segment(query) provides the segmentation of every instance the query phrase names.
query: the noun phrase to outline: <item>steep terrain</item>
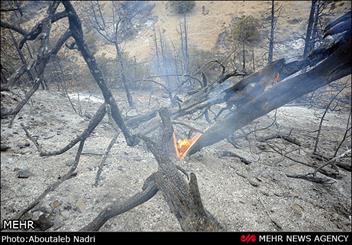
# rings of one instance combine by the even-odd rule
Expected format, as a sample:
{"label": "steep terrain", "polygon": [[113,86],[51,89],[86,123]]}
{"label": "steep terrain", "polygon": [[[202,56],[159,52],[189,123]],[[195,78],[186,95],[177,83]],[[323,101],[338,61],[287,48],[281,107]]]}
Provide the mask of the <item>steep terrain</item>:
{"label": "steep terrain", "polygon": [[[244,138],[236,140],[237,149],[225,141],[203,150],[190,158],[178,163],[183,168],[196,174],[199,182],[201,195],[205,205],[229,231],[253,230],[258,231],[272,230],[297,231],[349,231],[351,227],[351,173],[340,169],[343,178],[338,180],[330,179],[333,184],[319,184],[300,179],[288,178],[285,174],[304,174],[314,170],[273,152],[266,144],[255,141],[252,134],[250,144]],[[48,186],[67,172],[74,158],[77,146],[62,155],[50,157],[39,157],[36,148],[26,137],[19,123],[27,126],[32,135],[37,136],[44,149],[51,150],[61,148],[86,128],[88,121],[74,113],[67,99],[57,93],[40,91],[34,95],[31,106],[26,106],[11,129],[1,126],[2,142],[11,148],[1,154],[1,219],[8,219],[24,208]],[[66,181],[40,203],[31,217],[36,219],[42,214],[48,215],[53,225],[49,230],[75,231],[87,224],[106,206],[114,200],[124,200],[140,190],[145,179],[157,169],[157,164],[151,153],[147,152],[144,146],[128,147],[121,134],[113,147],[102,172],[102,179],[99,186],[94,186],[95,178],[101,157],[113,134],[111,127],[103,122],[87,141],[77,171],[77,176]],[[303,162],[317,162],[310,155],[319,118],[323,111],[294,106],[280,108],[277,112],[277,123],[275,129],[259,131],[256,137],[279,132],[286,134],[291,131],[292,135],[301,141],[302,148],[279,139],[270,140],[268,143],[289,152],[288,156]],[[177,221],[170,212],[166,203],[160,193],[146,203],[109,221],[101,230],[106,231],[181,231]],[[328,154],[335,147],[345,128],[346,115],[328,113],[319,149],[324,154]],[[83,112],[93,113],[99,105],[99,99],[81,93]],[[147,106],[145,95],[137,93],[136,96],[139,110],[147,111],[166,100],[152,100],[151,106]],[[271,124],[274,117],[274,112],[257,120],[254,124],[258,128],[264,128]],[[18,173],[27,169],[30,173],[29,178],[19,178]],[[235,153],[248,160],[252,163],[247,165],[230,153]],[[193,126],[204,129],[208,124],[202,120]],[[118,103],[123,107],[127,106],[123,100],[119,99]],[[124,98],[121,94],[116,94],[116,98]],[[349,159],[345,158],[341,161],[348,163]],[[319,173],[318,177],[329,178]],[[77,104],[76,98],[72,97],[73,101]]]}
{"label": "steep terrain", "polygon": [[[318,166],[323,163],[311,157],[320,117],[325,111],[313,107],[309,108],[291,104],[258,119],[245,129],[247,132],[272,125],[270,129],[262,130],[248,136],[236,139],[235,147],[225,140],[177,163],[187,171],[196,173],[199,184],[201,196],[205,206],[229,231],[280,231],[351,231],[351,172],[339,168],[342,179],[334,179],[318,173],[318,177],[328,180],[327,184],[314,183],[303,179],[290,178],[286,175],[306,174],[315,170],[301,163],[310,163]],[[60,149],[87,127],[89,119],[103,101],[99,92],[89,93],[86,77],[77,75],[72,77],[73,85],[84,84],[79,88],[72,86],[70,96],[76,108],[81,105],[83,117],[74,112],[67,98],[51,86],[49,91],[38,91],[15,119],[12,129],[8,127],[9,119],[1,120],[1,143],[10,148],[1,152],[1,220],[9,219],[22,210],[51,184],[68,171],[73,161],[78,145],[60,156],[40,157],[32,142],[28,140],[20,124],[25,125],[32,135],[36,137],[45,150]],[[86,142],[77,171],[77,176],[66,181],[44,199],[28,217],[38,219],[43,213],[51,224],[49,231],[76,231],[92,220],[102,209],[115,200],[124,200],[141,190],[144,180],[157,169],[157,162],[143,144],[132,147],[127,146],[121,133],[109,155],[103,169],[100,185],[93,186],[101,157],[114,134],[106,116],[104,120],[96,129]],[[267,38],[271,1],[198,1],[192,14],[188,18],[189,45],[202,50],[228,52],[219,43],[219,35],[227,29],[235,16],[252,15],[262,21],[261,33],[262,41],[254,48],[259,61],[267,47]],[[110,220],[100,231],[181,231],[180,226],[159,192],[154,198],[142,205]],[[277,27],[274,59],[299,57],[303,51],[303,42],[310,6],[310,1],[277,1],[282,8]],[[140,62],[150,62],[154,55],[152,25],[161,30],[166,40],[178,47],[180,38],[177,31],[181,18],[170,13],[166,1],[157,1],[153,10],[154,22],[147,22],[136,38],[123,44],[124,51]],[[169,103],[168,99],[158,91],[131,91],[137,106],[132,109],[128,108],[123,90],[114,90],[114,95],[123,115],[131,116],[147,112]],[[325,156],[330,156],[345,132],[348,112],[328,112],[324,123],[318,151]],[[26,8],[38,17],[32,20],[29,13],[22,18],[22,26],[28,30],[46,13],[40,2],[32,2]],[[101,41],[98,35],[93,35],[97,48],[96,57],[116,58],[114,47]],[[279,138],[260,143],[258,137],[270,135],[275,133],[288,134],[302,142],[300,147]],[[81,57],[75,61],[79,66],[64,71],[68,73],[77,70],[83,75],[90,76]],[[13,94],[4,91],[6,100],[2,100],[2,105],[13,106],[20,99]],[[204,130],[210,125],[203,119],[185,121],[197,128]],[[336,6],[336,16],[352,6],[350,2],[339,2]],[[69,58],[79,57],[79,52],[65,50],[58,54]],[[74,2],[78,13],[84,21],[84,2]],[[53,24],[55,38],[66,29],[65,25]],[[101,2],[104,12],[109,13],[109,7],[107,2]],[[281,155],[269,146],[274,146],[278,151],[285,150]],[[344,158],[340,162],[348,164],[350,159]],[[252,162],[246,164],[238,155]],[[348,140],[341,149],[348,148]],[[76,90],[80,90],[79,101],[77,95]],[[181,132],[181,127],[177,126],[176,131]],[[22,94],[20,90],[13,91]]]}

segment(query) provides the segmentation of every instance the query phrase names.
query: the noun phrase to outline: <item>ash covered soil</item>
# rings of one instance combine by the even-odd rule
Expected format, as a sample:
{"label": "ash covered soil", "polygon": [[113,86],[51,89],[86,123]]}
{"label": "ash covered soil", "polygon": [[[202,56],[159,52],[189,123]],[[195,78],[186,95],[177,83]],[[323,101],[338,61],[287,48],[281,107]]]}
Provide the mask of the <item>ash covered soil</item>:
{"label": "ash covered soil", "polygon": [[[237,148],[225,141],[213,145],[178,163],[183,169],[196,174],[204,206],[223,224],[228,231],[351,231],[351,173],[339,167],[342,178],[336,180],[331,184],[320,184],[301,179],[289,178],[285,174],[303,174],[314,171],[314,169],[293,161],[273,151],[267,143],[289,152],[289,157],[305,162],[321,164],[310,157],[322,110],[297,106],[286,106],[277,110],[275,124],[269,129],[258,131],[256,136],[264,136],[279,132],[293,136],[303,143],[301,147],[279,139],[262,142],[255,141],[253,133],[249,136],[250,142],[240,137],[236,142]],[[46,189],[51,184],[68,171],[74,159],[79,144],[60,156],[40,157],[33,143],[28,140],[20,125],[24,124],[33,136],[38,136],[38,140],[44,149],[49,151],[62,148],[83,131],[88,125],[89,119],[80,116],[74,112],[66,97],[54,91],[38,91],[16,118],[12,128],[7,127],[8,120],[2,120],[1,131],[1,143],[11,147],[7,150],[1,152],[1,220],[10,218],[23,209]],[[44,213],[53,225],[47,231],[77,231],[95,218],[104,207],[116,200],[123,201],[141,190],[144,180],[158,169],[156,161],[143,144],[128,148],[121,133],[108,157],[102,172],[102,178],[98,186],[94,186],[97,171],[101,158],[113,135],[113,131],[106,116],[87,140],[77,170],[77,176],[64,182],[54,191],[49,193],[26,217],[36,219]],[[99,231],[182,231],[175,217],[170,211],[161,194],[157,193],[151,200],[108,221]],[[345,131],[348,114],[329,112],[324,123],[318,152],[330,157]],[[134,116],[158,107],[160,103],[168,103],[166,99],[152,99],[148,106],[149,95],[133,92],[137,109],[127,110],[124,93],[116,93],[115,97],[124,115]],[[99,96],[91,97],[81,94],[80,99],[83,111],[92,116],[100,104]],[[264,128],[273,123],[275,112],[258,119],[246,128],[247,132],[255,127]],[[196,121],[186,121],[197,128],[204,129],[208,126],[204,119]],[[249,160],[251,164],[245,164],[237,157],[232,156],[227,152],[233,152]],[[339,161],[350,162],[348,157]],[[73,102],[77,105],[77,98],[72,97]],[[25,174],[24,178],[18,178],[20,173]],[[318,177],[329,178],[319,173]],[[175,128],[181,132],[181,128]]]}

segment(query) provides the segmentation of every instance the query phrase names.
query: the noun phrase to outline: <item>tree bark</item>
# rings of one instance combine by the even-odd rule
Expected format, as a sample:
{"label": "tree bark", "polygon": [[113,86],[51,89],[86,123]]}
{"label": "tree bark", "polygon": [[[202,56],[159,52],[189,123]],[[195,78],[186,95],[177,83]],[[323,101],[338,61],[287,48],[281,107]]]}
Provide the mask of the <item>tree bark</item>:
{"label": "tree bark", "polygon": [[211,145],[227,137],[228,133],[241,128],[256,119],[266,114],[275,109],[280,107],[293,100],[303,95],[313,91],[338,79],[351,74],[351,67],[352,63],[351,58],[351,35],[346,39],[342,40],[339,46],[335,52],[319,64],[314,68],[307,72],[296,76],[274,86],[269,90],[240,107],[232,114],[227,117],[223,120],[218,122],[204,133],[195,144],[191,148],[188,153],[190,155],[195,153],[204,147]]}
{"label": "tree bark", "polygon": [[88,48],[84,40],[81,22],[75,10],[70,2],[66,1],[62,1],[68,14],[69,22],[69,27],[76,42],[76,44],[84,59],[87,64],[92,75],[95,80],[100,88],[102,92],[105,102],[110,105],[111,109],[112,117],[121,130],[125,138],[127,145],[132,146],[136,145],[138,143],[138,139],[130,133],[129,129],[127,128],[123,119],[119,108],[105,80],[99,67],[98,66],[94,57]]}
{"label": "tree bark", "polygon": [[117,61],[119,65],[120,69],[122,82],[125,90],[129,106],[132,107],[133,107],[133,101],[128,85],[127,80],[125,74],[125,70],[123,62],[123,59],[119,45],[116,41],[115,43],[116,55]]}
{"label": "tree bark", "polygon": [[276,1],[272,0],[271,13],[271,28],[270,33],[269,46],[268,63],[271,63],[273,59],[273,55],[274,39],[274,31],[275,13],[275,2]]}
{"label": "tree bark", "polygon": [[311,49],[312,34],[314,22],[315,22],[315,17],[317,2],[319,0],[312,0],[311,8],[310,11],[310,15],[308,20],[308,24],[306,33],[304,50],[303,57],[307,57]]}

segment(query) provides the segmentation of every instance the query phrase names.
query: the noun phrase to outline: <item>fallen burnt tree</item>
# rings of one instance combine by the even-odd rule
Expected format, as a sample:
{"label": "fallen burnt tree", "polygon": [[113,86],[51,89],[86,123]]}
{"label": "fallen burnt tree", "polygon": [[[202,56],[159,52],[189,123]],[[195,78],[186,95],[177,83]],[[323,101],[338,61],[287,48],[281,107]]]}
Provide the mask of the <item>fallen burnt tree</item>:
{"label": "fallen burnt tree", "polygon": [[[260,71],[249,76],[213,97],[212,91],[232,76],[244,76],[236,71],[227,73],[223,71],[219,79],[212,83],[205,83],[199,91],[193,94],[178,108],[161,109],[159,113],[161,120],[161,136],[155,139],[147,137],[146,132],[132,133],[130,128],[139,126],[153,119],[158,120],[156,111],[126,120],[122,117],[120,110],[93,55],[85,42],[80,20],[72,5],[68,0],[51,4],[48,11],[50,18],[44,19],[45,26],[32,28],[35,30],[44,36],[43,40],[48,43],[50,25],[54,19],[59,19],[55,13],[56,9],[61,2],[66,10],[58,16],[62,18],[69,18],[69,28],[52,51],[45,54],[46,47],[44,42],[41,50],[44,54],[38,58],[39,78],[43,71],[51,55],[56,54],[63,44],[68,38],[73,37],[77,49],[83,57],[92,75],[101,91],[105,101],[89,124],[86,130],[62,149],[51,151],[43,151],[40,146],[27,131],[27,135],[37,147],[41,156],[49,156],[62,154],[80,142],[74,165],[60,181],[56,182],[19,214],[20,217],[36,205],[48,192],[53,190],[65,180],[73,177],[85,141],[102,120],[105,114],[105,105],[109,107],[113,119],[124,135],[127,145],[136,146],[140,141],[144,141],[158,163],[158,171],[147,178],[141,192],[134,195],[124,202],[115,202],[107,207],[90,223],[82,228],[83,231],[99,230],[108,219],[125,212],[147,201],[160,190],[171,211],[176,216],[183,231],[216,231],[223,230],[221,224],[203,207],[198,187],[196,176],[192,172],[187,183],[188,174],[177,165],[174,146],[172,142],[173,129],[172,124],[177,124],[176,118],[189,115],[219,103],[226,102],[229,108],[235,105],[236,110],[207,130],[188,150],[189,155],[194,153],[227,137],[228,133],[244,127],[256,119],[304,94],[308,93],[351,73],[351,40],[350,33],[345,35],[335,43],[327,48],[314,50],[310,56],[305,60],[286,63],[284,59],[273,62]],[[21,109],[39,86],[38,81],[21,105]],[[24,35],[26,40],[31,40],[30,36],[25,34],[23,30],[16,27],[17,31]],[[306,72],[302,71],[309,66],[313,68]],[[155,124],[153,130],[159,127]],[[8,29],[9,25],[2,25]]]}
{"label": "fallen burnt tree", "polygon": [[334,45],[334,52],[312,69],[307,72],[298,75],[281,82],[275,85],[270,89],[246,103],[241,105],[230,115],[207,130],[189,152],[190,155],[198,151],[202,148],[213,144],[225,138],[229,131],[234,131],[246,125],[252,121],[266,114],[275,109],[280,107],[293,100],[303,95],[313,91],[336,80],[351,74],[351,68],[352,64],[351,57],[351,41],[350,30],[339,42]]}

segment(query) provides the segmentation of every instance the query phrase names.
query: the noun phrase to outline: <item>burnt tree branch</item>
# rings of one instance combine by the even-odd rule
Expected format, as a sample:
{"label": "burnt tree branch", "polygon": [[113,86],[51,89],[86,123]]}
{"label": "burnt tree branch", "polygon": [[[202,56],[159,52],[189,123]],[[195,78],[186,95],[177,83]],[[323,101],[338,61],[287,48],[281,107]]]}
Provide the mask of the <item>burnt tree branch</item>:
{"label": "burnt tree branch", "polygon": [[351,67],[352,63],[351,58],[351,37],[348,33],[345,38],[341,39],[338,46],[334,52],[314,68],[307,72],[288,79],[279,83],[247,103],[236,109],[233,113],[217,123],[209,129],[201,137],[192,147],[188,153],[189,154],[193,154],[202,148],[213,144],[227,137],[229,131],[233,131],[239,129],[260,117],[275,109],[280,107],[293,100],[303,95],[313,91],[347,75],[351,74]]}
{"label": "burnt tree branch", "polygon": [[200,196],[198,186],[195,175],[191,173],[190,181],[188,184],[186,181],[178,171],[178,169],[175,163],[175,152],[173,148],[172,138],[173,130],[172,123],[170,117],[170,113],[166,108],[162,108],[159,112],[162,122],[162,132],[161,139],[158,144],[145,136],[140,135],[140,136],[146,144],[158,163],[158,172],[155,173],[155,181],[156,185],[163,195],[172,213],[176,216],[183,231],[216,231],[223,230],[223,228],[217,220],[203,207]]}
{"label": "burnt tree branch", "polygon": [[96,218],[91,222],[87,225],[80,229],[80,231],[97,231],[110,219],[118,215],[128,211],[135,207],[139,206],[150,199],[158,192],[158,188],[156,186],[154,182],[154,174],[147,178],[143,186],[142,191],[134,195],[127,200],[123,202],[119,201],[114,202],[102,210]]}
{"label": "burnt tree branch", "polygon": [[59,179],[48,187],[46,188],[44,192],[40,195],[23,210],[19,213],[16,215],[14,219],[19,219],[23,217],[23,215],[32,209],[37,205],[47,196],[47,194],[53,191],[61,184],[65,181],[72,178],[76,176],[78,174],[74,172],[77,168],[80,158],[83,148],[85,142],[84,138],[80,143],[80,144],[77,151],[75,159],[71,167],[68,172],[64,175],[59,177]]}
{"label": "burnt tree branch", "polygon": [[33,138],[25,127],[23,127],[27,137],[33,142],[39,152],[40,156],[50,156],[59,155],[67,151],[77,144],[77,143],[87,139],[92,132],[98,125],[102,120],[104,117],[106,113],[106,104],[102,104],[97,111],[93,117],[90,121],[87,128],[78,136],[74,139],[68,144],[64,147],[60,149],[52,151],[44,151],[37,141]]}
{"label": "burnt tree branch", "polygon": [[130,133],[129,129],[127,128],[123,119],[119,108],[110,90],[107,85],[100,68],[99,68],[95,59],[93,55],[88,48],[84,40],[81,22],[75,10],[70,2],[66,1],[62,1],[69,18],[69,27],[71,31],[72,35],[75,40],[76,44],[84,59],[93,77],[97,83],[102,92],[105,102],[110,105],[111,109],[112,116],[114,120],[121,130],[125,138],[126,142],[129,146],[133,146],[138,143],[138,139]]}

